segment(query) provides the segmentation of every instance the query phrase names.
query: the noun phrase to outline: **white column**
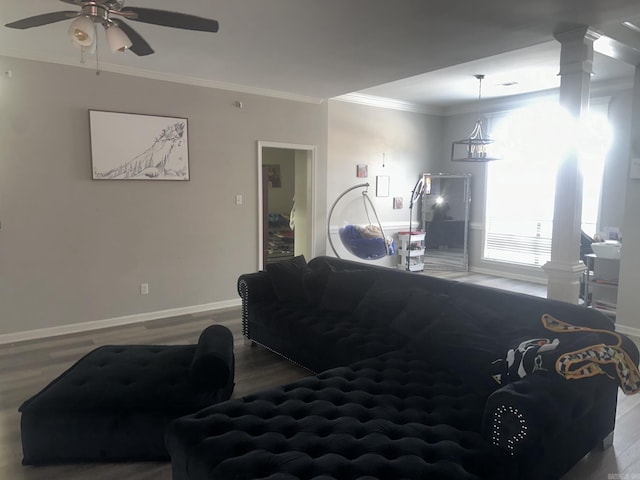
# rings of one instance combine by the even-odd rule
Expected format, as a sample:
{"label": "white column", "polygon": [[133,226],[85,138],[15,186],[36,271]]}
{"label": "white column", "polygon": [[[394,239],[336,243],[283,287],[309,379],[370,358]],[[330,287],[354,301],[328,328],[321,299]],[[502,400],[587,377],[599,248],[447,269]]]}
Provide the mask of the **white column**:
{"label": "white column", "polygon": [[[548,277],[547,297],[573,303],[578,301],[581,278],[586,268],[579,258],[580,246],[583,178],[579,167],[577,151],[573,147],[567,153],[559,166],[556,183],[551,260],[542,267]],[[560,95],[560,105],[577,119],[588,110],[593,58],[593,43],[599,35],[584,26],[573,30],[556,34],[555,38],[561,43],[560,74],[561,78]]]}

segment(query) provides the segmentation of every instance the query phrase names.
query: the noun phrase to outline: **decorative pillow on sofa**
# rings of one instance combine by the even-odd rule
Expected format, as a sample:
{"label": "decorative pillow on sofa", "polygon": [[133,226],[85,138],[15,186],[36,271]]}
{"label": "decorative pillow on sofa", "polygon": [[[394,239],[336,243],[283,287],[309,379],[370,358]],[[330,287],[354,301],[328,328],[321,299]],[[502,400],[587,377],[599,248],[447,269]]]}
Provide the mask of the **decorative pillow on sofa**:
{"label": "decorative pillow on sofa", "polygon": [[272,283],[277,298],[282,301],[301,303],[306,302],[306,296],[303,287],[303,275],[310,270],[303,255],[301,255],[286,261],[266,265],[266,272]]}
{"label": "decorative pillow on sofa", "polygon": [[336,270],[328,263],[316,261],[313,268],[309,268],[308,271],[303,274],[302,285],[305,296],[309,304],[316,306],[321,302],[322,298],[330,273]]}
{"label": "decorative pillow on sofa", "polygon": [[488,329],[486,323],[479,319],[472,317],[449,301],[445,306],[440,316],[418,334],[408,347],[418,356],[438,368],[446,370],[456,375],[467,384],[483,395],[488,395],[501,386],[495,377],[501,371],[495,360],[503,357],[506,350],[503,343],[495,329]]}
{"label": "decorative pillow on sofa", "polygon": [[639,354],[637,348],[629,338],[614,331],[585,327],[562,321],[548,314],[543,314],[540,321],[548,333],[547,338],[524,339],[508,350],[502,359],[497,362],[501,368],[500,383],[506,384],[520,379],[532,373],[558,374],[566,379],[575,380],[592,377],[596,375],[605,375],[609,378],[616,381],[625,394],[640,393],[640,372],[637,367]]}
{"label": "decorative pillow on sofa", "polygon": [[344,270],[340,271],[333,271],[329,273],[325,289],[321,299],[319,307],[324,310],[343,312],[352,312],[357,306],[369,289],[377,279],[377,272],[369,270]]}
{"label": "decorative pillow on sofa", "polygon": [[389,326],[393,319],[405,306],[411,294],[411,290],[406,288],[400,288],[394,285],[387,280],[380,278],[369,288],[354,310],[353,314],[356,319],[364,323],[375,324],[385,323]]}
{"label": "decorative pillow on sofa", "polygon": [[430,325],[432,321],[440,315],[448,298],[446,294],[433,293],[423,290],[414,288],[409,290],[408,295],[408,299],[402,310],[393,319],[391,323],[392,328],[409,337],[412,337]]}

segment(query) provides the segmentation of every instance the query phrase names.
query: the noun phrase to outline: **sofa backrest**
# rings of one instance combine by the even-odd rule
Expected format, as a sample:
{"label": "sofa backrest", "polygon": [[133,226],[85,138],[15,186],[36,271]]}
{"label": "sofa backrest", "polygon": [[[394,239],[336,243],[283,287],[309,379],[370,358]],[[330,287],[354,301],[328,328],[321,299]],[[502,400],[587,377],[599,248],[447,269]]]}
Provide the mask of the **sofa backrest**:
{"label": "sofa backrest", "polygon": [[448,294],[449,290],[458,282],[451,280],[443,279],[426,275],[422,275],[402,270],[348,260],[325,256],[312,258],[308,263],[310,268],[315,268],[322,264],[329,264],[335,271],[352,270],[369,270],[380,273],[393,285],[399,288],[423,288],[431,293],[438,294]]}
{"label": "sofa backrest", "polygon": [[542,314],[548,314],[560,320],[573,325],[606,330],[614,330],[614,323],[602,313],[586,307],[555,300],[473,284],[459,282],[451,287],[449,294],[450,301],[465,308],[471,309],[470,314],[485,315],[485,320],[495,319],[497,328],[518,331],[544,331],[541,320]]}

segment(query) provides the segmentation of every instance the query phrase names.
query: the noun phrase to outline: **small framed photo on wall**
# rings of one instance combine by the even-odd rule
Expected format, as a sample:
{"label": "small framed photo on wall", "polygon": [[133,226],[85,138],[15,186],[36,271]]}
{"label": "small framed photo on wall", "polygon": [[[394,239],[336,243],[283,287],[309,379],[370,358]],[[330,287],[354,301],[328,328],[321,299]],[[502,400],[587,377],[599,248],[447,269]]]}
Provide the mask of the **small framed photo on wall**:
{"label": "small framed photo on wall", "polygon": [[360,178],[364,178],[368,177],[368,165],[366,164],[358,164],[357,167],[357,177]]}
{"label": "small framed photo on wall", "polygon": [[272,188],[282,188],[281,172],[279,163],[274,165],[263,165],[267,168],[268,180],[270,183]]}
{"label": "small framed photo on wall", "polygon": [[393,197],[393,209],[402,209],[403,207],[403,197]]}
{"label": "small framed photo on wall", "polygon": [[385,175],[386,176],[376,176],[376,197],[388,197],[389,195],[390,177]]}

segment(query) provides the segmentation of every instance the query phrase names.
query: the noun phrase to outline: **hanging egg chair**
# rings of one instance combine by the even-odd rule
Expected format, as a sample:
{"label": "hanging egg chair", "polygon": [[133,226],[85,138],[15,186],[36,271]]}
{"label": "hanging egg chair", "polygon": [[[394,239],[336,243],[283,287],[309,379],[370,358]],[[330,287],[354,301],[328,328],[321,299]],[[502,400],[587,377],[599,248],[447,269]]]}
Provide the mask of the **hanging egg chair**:
{"label": "hanging egg chair", "polygon": [[[331,234],[331,219],[337,204],[349,193],[358,189],[363,189],[362,194],[363,205],[367,223],[361,224],[348,223],[338,229],[338,233],[342,244],[347,251],[358,258],[365,260],[377,260],[389,255],[394,255],[396,251],[395,243],[392,238],[386,236],[372,201],[368,195],[368,182],[348,188],[334,202],[329,212],[327,223],[327,233],[330,246],[337,258],[341,258],[333,242]],[[372,215],[376,222],[372,223]]]}

